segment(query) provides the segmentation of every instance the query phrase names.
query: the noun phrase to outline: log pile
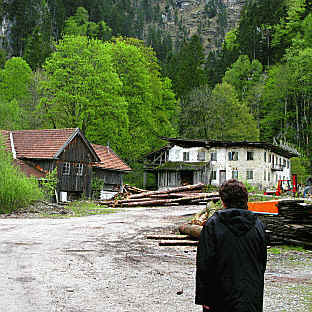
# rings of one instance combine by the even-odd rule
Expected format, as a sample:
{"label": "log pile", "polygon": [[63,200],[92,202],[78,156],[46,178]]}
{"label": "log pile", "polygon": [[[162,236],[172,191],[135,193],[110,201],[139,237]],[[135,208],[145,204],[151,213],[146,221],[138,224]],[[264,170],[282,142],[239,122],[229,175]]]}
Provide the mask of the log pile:
{"label": "log pile", "polygon": [[131,188],[126,187],[126,192],[119,193],[111,200],[104,200],[98,201],[99,204],[106,205],[114,207],[127,207],[150,206],[158,206],[198,204],[202,203],[206,203],[210,201],[219,201],[219,194],[215,192],[216,193],[203,193],[204,184],[200,183],[198,184],[190,185],[178,187],[170,188],[162,190],[154,191],[147,191],[135,188],[136,189],[132,192]]}
{"label": "log pile", "polygon": [[264,215],[260,217],[268,229],[271,233],[270,238],[270,245],[283,244],[293,244],[311,248],[312,246],[312,205],[304,203],[302,200],[283,200],[278,203],[279,215]]}

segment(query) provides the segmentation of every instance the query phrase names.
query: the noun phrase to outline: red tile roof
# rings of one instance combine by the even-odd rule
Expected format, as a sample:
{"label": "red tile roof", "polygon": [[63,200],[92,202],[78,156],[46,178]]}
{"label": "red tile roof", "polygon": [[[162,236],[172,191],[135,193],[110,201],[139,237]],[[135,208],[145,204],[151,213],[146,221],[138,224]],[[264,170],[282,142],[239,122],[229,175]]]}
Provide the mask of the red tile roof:
{"label": "red tile roof", "polygon": [[55,155],[63,146],[76,129],[72,128],[65,129],[56,129],[34,130],[22,130],[12,131],[14,146],[16,153],[17,158],[40,159],[52,159]]}
{"label": "red tile roof", "polygon": [[25,162],[21,160],[17,159],[15,159],[14,162],[15,166],[16,164],[26,176],[31,177],[42,178],[46,176],[46,173],[37,169],[37,168],[31,166]]}
{"label": "red tile roof", "polygon": [[[13,136],[14,148],[16,152],[16,157],[19,159],[52,159],[74,133],[78,129],[72,128],[65,129],[57,129],[35,130],[21,130],[11,131]],[[98,168],[115,170],[126,171],[131,171],[132,169],[119,158],[109,147],[93,144],[91,145],[101,162],[97,163],[93,163],[93,166]],[[10,137],[10,131],[1,130],[0,133],[4,138],[5,144],[10,152],[12,152]],[[36,168],[31,168],[39,172]],[[32,170],[26,169],[30,172]]]}
{"label": "red tile roof", "polygon": [[96,144],[91,144],[101,161],[100,163],[94,163],[93,166],[98,168],[125,171],[131,171],[132,169],[126,164],[114,153],[112,149],[107,146],[98,145]]}

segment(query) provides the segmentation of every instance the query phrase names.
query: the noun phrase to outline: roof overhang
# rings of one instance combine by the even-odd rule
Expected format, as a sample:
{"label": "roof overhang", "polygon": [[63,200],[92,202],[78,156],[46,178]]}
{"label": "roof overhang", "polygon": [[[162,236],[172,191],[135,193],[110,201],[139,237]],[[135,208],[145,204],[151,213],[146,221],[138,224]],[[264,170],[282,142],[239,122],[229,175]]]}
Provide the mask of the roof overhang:
{"label": "roof overhang", "polygon": [[280,146],[269,143],[263,142],[236,141],[229,141],[207,140],[194,139],[174,138],[170,138],[162,137],[161,139],[167,141],[172,144],[180,146],[185,148],[198,147],[204,147],[208,148],[215,147],[235,147],[258,148],[262,148],[288,158],[294,157],[298,157],[299,153],[293,150],[290,150]]}

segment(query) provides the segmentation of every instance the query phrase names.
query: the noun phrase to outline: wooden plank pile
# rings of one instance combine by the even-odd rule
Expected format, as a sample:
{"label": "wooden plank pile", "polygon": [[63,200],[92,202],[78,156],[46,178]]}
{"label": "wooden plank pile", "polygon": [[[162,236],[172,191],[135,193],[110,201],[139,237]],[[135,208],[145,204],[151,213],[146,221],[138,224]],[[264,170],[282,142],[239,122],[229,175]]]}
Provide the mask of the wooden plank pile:
{"label": "wooden plank pile", "polygon": [[198,204],[205,203],[209,201],[219,201],[219,195],[217,192],[211,193],[203,193],[204,184],[200,183],[198,184],[190,185],[178,187],[170,188],[162,190],[154,191],[146,191],[137,189],[135,194],[129,192],[130,188],[129,187],[125,193],[119,193],[111,200],[104,200],[98,201],[99,204],[106,205],[114,207],[127,207],[150,206],[158,206]]}
{"label": "wooden plank pile", "polygon": [[304,203],[303,200],[283,200],[278,203],[279,214],[274,216],[270,215],[264,215],[260,217],[268,229],[271,233],[270,238],[270,245],[283,244],[293,244],[311,248],[312,246],[312,205]]}

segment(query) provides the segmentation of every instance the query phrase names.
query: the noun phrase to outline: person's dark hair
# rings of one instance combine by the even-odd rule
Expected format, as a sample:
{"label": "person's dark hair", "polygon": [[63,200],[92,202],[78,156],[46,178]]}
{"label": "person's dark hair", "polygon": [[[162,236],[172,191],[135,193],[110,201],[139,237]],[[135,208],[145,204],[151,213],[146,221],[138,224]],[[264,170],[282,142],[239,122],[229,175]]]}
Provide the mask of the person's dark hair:
{"label": "person's dark hair", "polygon": [[244,184],[241,182],[235,179],[231,179],[222,183],[219,190],[219,194],[227,209],[228,208],[248,209],[248,192]]}

